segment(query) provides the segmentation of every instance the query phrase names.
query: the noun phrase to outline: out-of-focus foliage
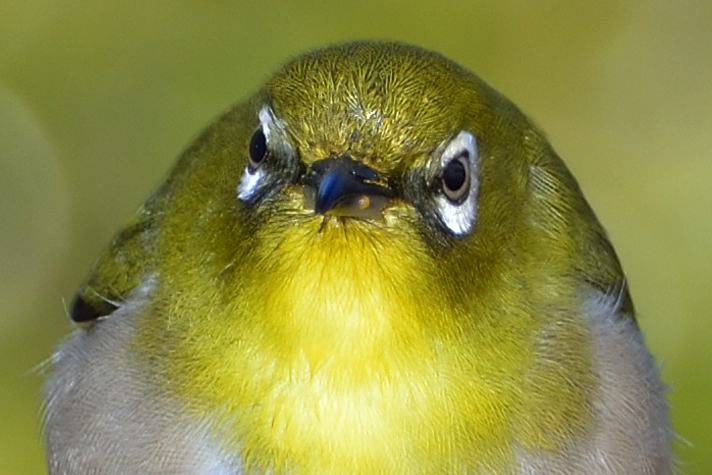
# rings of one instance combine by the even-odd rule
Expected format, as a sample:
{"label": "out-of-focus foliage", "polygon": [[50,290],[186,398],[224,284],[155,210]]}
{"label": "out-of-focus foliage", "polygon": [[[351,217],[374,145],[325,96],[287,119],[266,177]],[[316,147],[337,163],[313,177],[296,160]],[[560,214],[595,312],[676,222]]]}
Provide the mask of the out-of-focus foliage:
{"label": "out-of-focus foliage", "polygon": [[676,448],[687,473],[712,473],[712,334],[709,330],[712,302],[712,6],[706,1],[499,2],[419,1],[285,1],[237,2],[211,1],[143,2],[44,0],[4,0],[0,6],[0,340],[0,473],[43,473],[44,465],[39,432],[40,364],[50,356],[53,346],[71,329],[63,309],[100,250],[163,175],[179,152],[214,116],[251,91],[286,58],[308,48],[342,40],[362,38],[398,39],[434,49],[469,67],[509,97],[540,124],[573,171],[610,234],[629,277],[641,325],[671,387],[672,418],[683,440]]}

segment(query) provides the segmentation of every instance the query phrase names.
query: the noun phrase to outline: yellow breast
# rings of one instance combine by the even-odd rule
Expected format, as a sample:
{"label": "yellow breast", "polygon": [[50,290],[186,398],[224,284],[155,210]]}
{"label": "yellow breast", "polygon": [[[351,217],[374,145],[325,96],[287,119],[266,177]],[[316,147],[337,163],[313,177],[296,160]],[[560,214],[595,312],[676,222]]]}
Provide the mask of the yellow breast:
{"label": "yellow breast", "polygon": [[198,414],[206,407],[219,408],[220,434],[230,433],[226,445],[236,451],[252,469],[294,473],[408,473],[457,472],[476,465],[504,470],[514,459],[506,448],[511,438],[506,420],[520,399],[514,382],[502,377],[524,366],[528,353],[520,343],[472,339],[473,316],[458,315],[427,263],[422,246],[415,237],[389,235],[389,231],[354,225],[345,228],[336,221],[324,227],[318,224],[271,234],[280,238],[264,243],[265,253],[253,252],[254,260],[242,263],[239,295],[218,312],[207,312],[186,299],[179,310],[194,316],[165,323],[180,339],[170,351],[179,361],[169,383],[195,405]]}

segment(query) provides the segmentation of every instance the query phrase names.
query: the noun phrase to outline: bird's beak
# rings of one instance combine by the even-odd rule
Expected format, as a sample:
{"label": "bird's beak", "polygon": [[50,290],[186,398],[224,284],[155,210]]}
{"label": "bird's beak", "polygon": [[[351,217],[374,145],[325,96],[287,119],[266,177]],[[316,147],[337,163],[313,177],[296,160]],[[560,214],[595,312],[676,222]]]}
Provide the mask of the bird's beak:
{"label": "bird's beak", "polygon": [[305,196],[309,205],[313,205],[315,213],[349,217],[371,218],[377,216],[395,195],[391,188],[378,183],[379,175],[375,170],[360,162],[346,155],[338,157],[331,157],[314,162],[302,181],[305,186]]}

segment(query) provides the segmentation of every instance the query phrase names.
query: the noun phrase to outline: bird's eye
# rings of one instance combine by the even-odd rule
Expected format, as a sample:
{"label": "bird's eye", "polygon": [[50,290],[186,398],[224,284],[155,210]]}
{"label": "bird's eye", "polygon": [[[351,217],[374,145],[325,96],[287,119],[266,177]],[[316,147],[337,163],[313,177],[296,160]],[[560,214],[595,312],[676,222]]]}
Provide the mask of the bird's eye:
{"label": "bird's eye", "polygon": [[478,174],[479,170],[479,157],[476,138],[472,133],[466,130],[462,130],[455,137],[444,143],[437,161],[439,168],[429,185],[434,193],[435,210],[442,224],[446,230],[456,236],[468,235],[474,227],[477,219],[477,201],[479,186]]}
{"label": "bird's eye", "polygon": [[461,203],[467,197],[470,187],[470,168],[468,152],[464,151],[463,153],[448,162],[444,167],[442,173],[442,188],[444,194],[450,202],[457,204]]}
{"label": "bird's eye", "polygon": [[266,138],[262,128],[258,128],[251,137],[249,144],[249,165],[251,170],[253,171],[259,168],[267,154],[267,147]]}

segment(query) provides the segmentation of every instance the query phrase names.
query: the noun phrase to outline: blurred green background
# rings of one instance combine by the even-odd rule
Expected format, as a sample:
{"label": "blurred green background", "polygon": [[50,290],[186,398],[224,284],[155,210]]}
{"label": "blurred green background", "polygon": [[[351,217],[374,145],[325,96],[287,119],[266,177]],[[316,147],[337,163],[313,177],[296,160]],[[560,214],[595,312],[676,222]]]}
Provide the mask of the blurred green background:
{"label": "blurred green background", "polygon": [[9,474],[42,473],[45,469],[38,428],[40,365],[71,327],[64,313],[67,303],[104,245],[164,175],[182,148],[216,115],[251,92],[284,59],[314,46],[356,38],[398,39],[435,49],[470,68],[514,101],[540,124],[571,168],[611,236],[627,272],[648,343],[662,365],[664,378],[671,386],[672,419],[682,439],[676,446],[685,473],[712,474],[712,349],[709,319],[712,309],[712,6],[709,1],[476,1],[263,1],[258,2],[188,1],[161,2],[70,0],[5,0],[0,3],[0,406],[0,472]]}

